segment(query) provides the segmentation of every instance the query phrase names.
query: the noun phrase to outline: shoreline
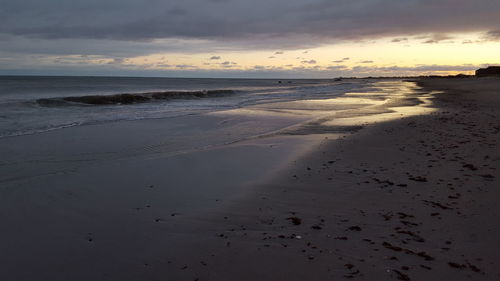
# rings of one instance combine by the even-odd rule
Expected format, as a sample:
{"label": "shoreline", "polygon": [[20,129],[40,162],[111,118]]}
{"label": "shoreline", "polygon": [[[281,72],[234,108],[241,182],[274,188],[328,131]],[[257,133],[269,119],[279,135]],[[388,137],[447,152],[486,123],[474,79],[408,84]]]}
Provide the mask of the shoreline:
{"label": "shoreline", "polygon": [[[207,177],[227,176],[227,170],[256,166],[258,172],[248,172],[248,192],[243,188],[241,196],[225,198],[208,195],[213,205],[201,214],[180,213],[162,205],[168,196],[161,188],[165,175],[157,168],[179,169],[177,173],[182,174],[182,168],[155,159],[148,159],[134,175],[123,175],[123,164],[137,168],[137,164],[120,161],[111,168],[92,167],[93,172],[70,182],[81,190],[63,181],[55,184],[56,194],[41,190],[12,202],[37,202],[35,195],[47,199],[46,206],[34,206],[32,211],[38,208],[43,216],[54,213],[55,217],[33,217],[30,221],[21,213],[2,214],[9,227],[6,241],[18,235],[17,240],[33,239],[31,234],[22,237],[18,230],[29,224],[43,232],[36,237],[42,241],[51,241],[53,234],[58,234],[60,248],[53,249],[34,240],[24,242],[34,256],[22,257],[26,250],[5,245],[1,247],[10,255],[2,257],[3,264],[11,264],[10,260],[25,261],[0,271],[0,276],[17,276],[16,280],[102,280],[309,280],[342,279],[379,280],[447,280],[496,280],[499,273],[492,263],[500,258],[494,250],[500,247],[495,238],[500,231],[494,223],[484,219],[478,224],[478,217],[500,215],[493,199],[499,193],[492,188],[500,176],[492,163],[498,160],[498,144],[491,141],[498,132],[498,114],[494,110],[499,101],[495,97],[487,103],[470,100],[470,93],[459,99],[449,92],[431,98],[441,110],[431,114],[400,119],[394,113],[391,121],[370,125],[354,134],[347,135],[336,140],[316,138],[315,145],[288,146],[291,141],[265,138],[232,145],[233,150],[223,147],[232,157],[220,174],[215,170],[204,171]],[[252,181],[252,177],[277,164],[265,160],[273,154],[271,147],[276,144],[282,150],[276,159],[295,158],[289,151],[310,151],[273,173],[273,179]],[[430,92],[456,87],[463,80],[440,80],[440,85],[431,79],[419,82]],[[106,193],[94,191],[92,187],[101,185],[98,175],[129,179],[124,181],[103,183],[116,187]],[[70,257],[57,273],[48,270],[61,261],[56,256]],[[11,193],[6,193],[4,210],[16,211],[16,206],[6,208]],[[477,151],[490,153],[492,158],[480,159]],[[205,159],[216,159],[219,152],[212,150]],[[75,218],[80,223],[67,228]],[[240,175],[233,175],[235,182],[242,179]],[[470,148],[476,143],[489,145]],[[45,233],[49,222],[52,233]],[[44,261],[38,255],[49,254]],[[211,165],[209,160],[199,170]],[[196,163],[187,161],[186,168]],[[63,208],[67,213],[51,208]],[[92,221],[99,216],[103,221]],[[475,233],[466,232],[473,227]]]}

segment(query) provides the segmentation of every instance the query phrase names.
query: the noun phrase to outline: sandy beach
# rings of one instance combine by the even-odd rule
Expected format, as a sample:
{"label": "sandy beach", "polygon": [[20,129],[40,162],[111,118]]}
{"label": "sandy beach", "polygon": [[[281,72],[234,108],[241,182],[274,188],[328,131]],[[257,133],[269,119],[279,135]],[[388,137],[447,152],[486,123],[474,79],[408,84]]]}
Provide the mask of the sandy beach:
{"label": "sandy beach", "polygon": [[357,133],[338,140],[324,142],[316,147],[315,151],[299,159],[270,183],[261,185],[257,197],[236,201],[229,207],[213,215],[212,219],[202,224],[214,234],[203,239],[192,248],[183,249],[165,273],[173,280],[443,280],[497,280],[500,276],[497,265],[500,258],[498,237],[500,230],[496,219],[500,214],[498,206],[498,170],[499,152],[498,79],[465,80],[449,79],[424,79],[417,82],[428,91],[440,91],[434,95],[433,104],[439,110],[428,115],[415,116],[369,126]]}
{"label": "sandy beach", "polygon": [[[288,280],[500,280],[500,224],[499,190],[500,78],[471,78],[459,79],[429,78],[415,81],[421,89],[411,96],[395,97],[387,102],[338,112],[333,116],[322,115],[336,105],[308,101],[281,103],[269,108],[264,105],[207,114],[180,117],[167,124],[161,119],[111,123],[71,128],[21,137],[0,139],[2,153],[0,177],[1,189],[0,280],[13,280]],[[170,143],[154,142],[167,132],[189,130],[190,134],[200,134],[200,148],[194,153],[182,145],[186,142],[182,134],[173,136]],[[217,135],[260,127],[258,137],[220,145]],[[353,93],[344,102],[353,103],[357,97],[376,101],[377,97]],[[173,146],[183,153],[169,154]],[[306,115],[321,116],[312,121]],[[306,106],[310,111],[297,113]]]}

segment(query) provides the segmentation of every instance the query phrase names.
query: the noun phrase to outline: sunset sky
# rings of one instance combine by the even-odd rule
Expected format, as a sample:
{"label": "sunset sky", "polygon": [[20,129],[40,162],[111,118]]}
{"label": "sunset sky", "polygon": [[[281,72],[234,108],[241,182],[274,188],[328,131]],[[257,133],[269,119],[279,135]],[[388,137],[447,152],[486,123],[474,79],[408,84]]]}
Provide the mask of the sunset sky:
{"label": "sunset sky", "polygon": [[302,0],[185,0],[181,1],[161,0],[87,0],[83,1],[51,0],[0,0],[0,74],[73,75],[115,75],[193,77],[326,78],[342,76],[375,76],[467,73],[486,65],[500,64],[500,0],[467,1],[463,0]]}

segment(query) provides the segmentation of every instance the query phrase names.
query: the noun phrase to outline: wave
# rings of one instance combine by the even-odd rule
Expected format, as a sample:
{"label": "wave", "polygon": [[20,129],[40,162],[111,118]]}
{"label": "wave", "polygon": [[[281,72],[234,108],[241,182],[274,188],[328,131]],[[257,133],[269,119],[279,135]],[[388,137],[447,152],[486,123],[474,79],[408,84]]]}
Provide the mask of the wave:
{"label": "wave", "polygon": [[236,92],[233,90],[207,90],[203,91],[167,91],[157,92],[135,93],[128,93],[109,95],[98,95],[76,96],[72,96],[56,98],[47,98],[37,99],[36,101],[39,105],[46,106],[56,106],[81,105],[122,105],[142,103],[151,102],[160,100],[183,99],[205,98],[212,97],[218,97],[230,95]]}

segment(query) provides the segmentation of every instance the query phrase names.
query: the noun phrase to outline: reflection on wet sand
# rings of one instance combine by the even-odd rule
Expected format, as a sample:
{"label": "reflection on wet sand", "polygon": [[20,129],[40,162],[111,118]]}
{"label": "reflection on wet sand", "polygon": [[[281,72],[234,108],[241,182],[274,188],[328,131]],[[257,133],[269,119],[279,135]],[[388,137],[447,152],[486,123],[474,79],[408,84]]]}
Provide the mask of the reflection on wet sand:
{"label": "reflection on wet sand", "polygon": [[423,92],[414,82],[402,81],[383,81],[375,83],[367,92],[350,92],[336,98],[302,100],[272,103],[212,113],[216,115],[244,115],[277,116],[286,117],[297,120],[297,124],[288,127],[265,135],[267,136],[283,134],[288,135],[299,135],[345,133],[356,131],[364,126],[410,116],[428,114],[436,110],[432,106],[432,97],[436,92]]}

